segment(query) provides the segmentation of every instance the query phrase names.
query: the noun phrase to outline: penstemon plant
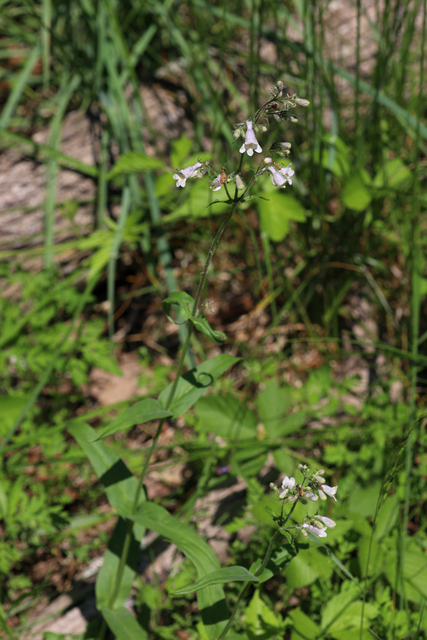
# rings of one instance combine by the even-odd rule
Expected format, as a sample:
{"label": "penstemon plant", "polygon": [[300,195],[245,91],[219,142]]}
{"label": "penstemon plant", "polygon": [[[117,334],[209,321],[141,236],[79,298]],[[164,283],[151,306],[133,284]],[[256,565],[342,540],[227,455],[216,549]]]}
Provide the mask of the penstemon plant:
{"label": "penstemon plant", "polygon": [[[277,497],[278,512],[272,515],[276,526],[263,559],[257,559],[248,570],[243,567],[222,567],[213,551],[190,526],[181,522],[162,507],[147,500],[144,481],[165,420],[177,418],[190,408],[203,394],[209,385],[240,359],[225,354],[219,355],[182,374],[193,331],[197,329],[216,343],[222,344],[227,336],[212,328],[203,314],[206,304],[203,299],[210,265],[223,234],[240,204],[251,197],[250,192],[257,179],[269,177],[274,186],[281,188],[291,185],[294,172],[288,160],[291,147],[289,142],[275,141],[265,152],[257,138],[266,132],[271,118],[278,122],[298,120],[292,112],[297,107],[307,107],[310,102],[295,95],[287,95],[283,82],[278,82],[271,93],[270,99],[261,106],[252,118],[235,125],[233,135],[236,141],[241,139],[240,158],[237,169],[227,174],[223,167],[220,172],[201,160],[183,169],[177,169],[173,177],[178,188],[187,187],[187,181],[209,177],[209,188],[214,192],[225,189],[230,207],[211,242],[194,298],[185,292],[175,292],[164,301],[163,308],[170,321],[172,311],[187,324],[187,332],[173,382],[155,399],[144,399],[121,413],[100,433],[93,430],[86,423],[77,422],[69,429],[84,450],[105,488],[108,500],[118,513],[119,519],[107,550],[96,583],[97,606],[103,617],[103,622],[97,636],[99,640],[104,640],[108,626],[118,638],[148,638],[149,621],[145,620],[142,626],[124,606],[131,590],[136,571],[140,542],[147,527],[172,541],[196,566],[197,582],[175,592],[176,597],[196,591],[201,618],[200,637],[215,640],[225,638],[234,622],[237,610],[250,585],[262,582],[281,570],[299,552],[293,536],[297,533],[325,538],[328,529],[336,525],[332,519],[322,515],[306,516],[298,522],[293,516],[296,505],[335,497],[337,488],[326,485],[321,471],[313,472],[305,465],[298,466],[303,479],[298,484],[293,477],[285,477],[280,488],[270,485]],[[157,419],[158,423],[149,449],[144,459],[138,480],[120,459],[113,454],[103,441],[106,436],[129,427]],[[228,610],[223,587],[228,582],[244,582],[233,613]],[[245,158],[260,158],[252,174],[243,178],[243,163]],[[280,535],[286,537],[287,545],[274,548]]]}

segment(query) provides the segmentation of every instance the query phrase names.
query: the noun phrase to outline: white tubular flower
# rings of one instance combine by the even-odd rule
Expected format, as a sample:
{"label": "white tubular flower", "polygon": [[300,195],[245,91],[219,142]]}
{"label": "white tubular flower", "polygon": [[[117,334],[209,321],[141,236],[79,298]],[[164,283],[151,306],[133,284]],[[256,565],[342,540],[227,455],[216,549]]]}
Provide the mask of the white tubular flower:
{"label": "white tubular flower", "polygon": [[289,490],[292,490],[295,486],[296,481],[294,477],[291,477],[285,476],[282,482],[282,492],[278,495],[281,499],[285,498],[289,492]]}
{"label": "white tubular flower", "polygon": [[221,174],[218,174],[218,175],[214,180],[210,181],[210,189],[213,191],[217,191],[221,189],[222,185],[221,180],[220,182],[221,176]]}
{"label": "white tubular flower", "polygon": [[[338,487],[339,486],[332,487],[323,484],[321,487],[322,492],[328,496],[333,498],[336,501],[335,495],[337,491]],[[319,489],[319,491],[319,495],[321,499],[323,499],[321,493]]]}
{"label": "white tubular flower", "polygon": [[323,476],[322,477],[323,471],[324,470],[319,470],[317,473],[312,476],[314,480],[320,484],[324,484],[325,480]]}
{"label": "white tubular flower", "polygon": [[247,128],[245,137],[245,141],[241,147],[239,151],[244,154],[245,150],[249,156],[252,156],[254,152],[261,153],[262,149],[257,140],[253,131],[252,126],[252,120],[247,120],[246,123]]}
{"label": "white tubular flower", "polygon": [[193,165],[177,171],[178,172],[173,175],[173,179],[177,180],[176,187],[184,187],[188,178],[196,177],[198,173],[198,169],[202,166],[202,163],[198,162]]}
{"label": "white tubular flower", "polygon": [[296,482],[294,477],[291,477],[285,476],[282,482],[282,489],[288,488],[289,489],[293,489],[295,485]]}
{"label": "white tubular flower", "polygon": [[328,517],[316,515],[318,516],[315,516],[315,520],[320,520],[322,524],[326,527],[330,528],[334,528],[336,525],[335,521],[334,521]]}
{"label": "white tubular flower", "polygon": [[327,533],[325,529],[321,529],[315,526],[310,524],[305,523],[301,526],[305,529],[306,529],[319,538],[323,538],[327,537]]}
{"label": "white tubular flower", "polygon": [[313,502],[318,500],[319,496],[311,492],[307,492],[304,494],[304,498],[309,499],[307,500],[313,501]]}
{"label": "white tubular flower", "polygon": [[288,167],[284,167],[278,170],[271,166],[266,167],[271,173],[271,181],[273,185],[279,187],[284,188],[288,182],[292,186],[292,180],[291,178],[295,173],[290,164]]}

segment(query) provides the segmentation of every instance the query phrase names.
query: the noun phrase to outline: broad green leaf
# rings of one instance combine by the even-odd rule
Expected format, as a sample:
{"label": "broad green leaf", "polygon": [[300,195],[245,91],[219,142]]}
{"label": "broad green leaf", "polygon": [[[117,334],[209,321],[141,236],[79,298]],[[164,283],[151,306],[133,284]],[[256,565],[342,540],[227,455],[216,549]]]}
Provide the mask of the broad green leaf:
{"label": "broad green leaf", "polygon": [[361,598],[362,595],[359,589],[354,585],[344,582],[346,583],[342,583],[348,587],[346,590],[330,598],[322,609],[322,614],[321,623],[322,629],[325,629],[334,623],[347,609],[350,604],[356,600]]}
{"label": "broad green leaf", "polygon": [[259,393],[256,401],[260,417],[267,433],[270,438],[276,438],[293,433],[303,425],[306,419],[306,414],[302,411],[288,413],[292,405],[291,396],[290,392],[286,389],[279,387],[275,380],[269,380],[266,384],[265,388]]}
{"label": "broad green leaf", "polygon": [[160,160],[146,155],[140,152],[134,151],[129,151],[122,155],[106,176],[108,180],[115,178],[120,175],[125,174],[137,174],[158,169],[164,168],[164,163]]}
{"label": "broad green leaf", "polygon": [[322,577],[323,580],[329,578],[333,570],[333,566],[329,559],[325,556],[316,548],[309,548],[300,552],[289,565],[286,571],[286,581],[289,588],[294,589],[304,587],[310,585],[318,578]]}
{"label": "broad green leaf", "polygon": [[[253,436],[246,440],[243,446],[237,447],[233,452],[230,458],[230,465],[232,472],[237,476],[241,476],[247,483],[251,482],[253,486],[259,485],[260,490],[260,495],[264,496],[264,492],[257,480],[255,485],[255,477],[262,469],[265,465],[267,458],[269,448],[267,444],[259,441]],[[264,497],[268,500],[267,496]]]}
{"label": "broad green leaf", "polygon": [[414,602],[417,603],[427,598],[427,553],[414,545],[406,551],[404,557],[404,563],[403,572],[405,584],[405,591],[407,598]]}
{"label": "broad green leaf", "polygon": [[28,402],[28,396],[20,394],[15,396],[6,394],[4,395],[0,395],[0,414],[1,418],[0,423],[0,437],[5,436],[18,418]]}
{"label": "broad green leaf", "polygon": [[97,608],[107,607],[110,605],[114,608],[123,606],[129,596],[136,573],[138,561],[140,554],[140,543],[145,530],[141,525],[134,525],[133,533],[128,554],[127,562],[124,568],[121,583],[115,601],[111,605],[110,600],[115,589],[117,580],[117,576],[127,528],[127,522],[119,518],[109,542],[108,547],[104,555],[103,562],[97,577],[95,590],[96,596]]}
{"label": "broad green leaf", "polygon": [[[187,525],[181,522],[162,507],[153,503],[145,503],[140,509],[137,515],[132,517],[135,522],[150,529],[155,531],[169,540],[179,548],[195,566],[197,574],[199,580],[220,568],[219,560],[208,544],[198,536],[196,532]],[[200,611],[207,635],[210,640],[217,640],[227,622],[229,615],[223,590],[220,585],[212,585],[198,591],[197,597]]]}
{"label": "broad green leaf", "polygon": [[101,612],[106,622],[115,636],[116,640],[144,640],[148,638],[146,630],[141,627],[137,621],[128,610],[123,607],[112,609],[104,607]]}
{"label": "broad green leaf", "polygon": [[247,630],[251,638],[256,639],[265,640],[276,637],[279,632],[284,630],[283,621],[281,614],[275,614],[273,610],[261,598],[259,589],[256,589],[252,598],[246,609],[246,615],[245,615]]}
{"label": "broad green leaf", "polygon": [[[359,540],[357,550],[361,577],[365,578],[369,576],[377,576],[382,571],[384,555],[384,550],[380,544],[374,539],[371,542],[370,538],[362,538]],[[369,559],[369,566],[368,563],[368,557]]]}
{"label": "broad green leaf", "polygon": [[255,438],[257,422],[255,415],[249,409],[246,404],[242,404],[241,400],[232,396],[228,395],[215,395],[202,398],[198,401],[195,407],[195,412],[201,423],[201,429],[205,432],[210,432],[229,440]]}
{"label": "broad green leaf", "polygon": [[275,448],[273,454],[274,460],[277,468],[288,475],[288,476],[292,475],[292,471],[295,466],[295,462],[291,455],[289,454],[287,450],[280,448]]}
{"label": "broad green leaf", "polygon": [[369,629],[362,629],[362,632],[360,632],[360,624],[359,627],[355,626],[351,627],[347,627],[342,630],[334,629],[331,636],[335,640],[372,640],[375,638]]}
{"label": "broad green leaf", "polygon": [[254,504],[250,503],[252,513],[257,522],[265,526],[270,527],[274,527],[273,516],[279,517],[280,511],[279,501],[278,501],[276,495],[265,495]]}
{"label": "broad green leaf", "polygon": [[248,572],[246,568],[239,566],[232,567],[225,567],[209,574],[203,578],[196,581],[195,583],[182,588],[170,594],[174,597],[190,594],[208,586],[218,584],[222,584],[230,582],[259,582],[259,579],[255,576]]}
{"label": "broad green leaf", "polygon": [[314,623],[310,617],[309,617],[299,609],[294,609],[287,614],[293,623],[294,627],[292,635],[292,640],[316,640],[321,637],[320,627]]}
{"label": "broad green leaf", "polygon": [[[296,550],[290,545],[286,545],[281,547],[273,552],[263,572],[258,576],[260,583],[265,582],[278,573],[281,572],[284,567],[291,562],[291,561],[297,554]],[[262,561],[260,558],[254,562],[250,568],[250,572],[253,574],[258,570],[261,565]]]}
{"label": "broad green leaf", "polygon": [[374,179],[372,184],[376,189],[389,188],[395,189],[397,190],[409,187],[412,175],[410,170],[406,166],[401,159],[397,157],[386,162],[380,169]]}
{"label": "broad green leaf", "polygon": [[280,430],[283,425],[285,412],[290,408],[290,394],[284,389],[278,386],[276,380],[272,379],[266,382],[264,389],[261,390],[257,397],[256,402],[260,418],[269,437],[273,438],[281,434]]}
{"label": "broad green leaf", "polygon": [[135,426],[133,425],[142,424],[154,420],[167,418],[171,416],[171,412],[164,409],[157,400],[151,398],[143,400],[128,408],[120,412],[118,416],[99,434],[96,435],[95,442],[117,432]]}
{"label": "broad green leaf", "polygon": [[[171,145],[171,166],[176,169],[183,169],[185,159],[187,158],[193,144],[193,141],[183,134],[179,138],[173,141]],[[188,162],[187,165],[188,166],[195,163]]]}
{"label": "broad green leaf", "polygon": [[388,497],[382,505],[375,520],[374,533],[375,538],[379,540],[390,533],[396,523],[399,513],[399,497],[397,493]]}
{"label": "broad green leaf", "polygon": [[[169,408],[175,418],[183,414],[202,396],[212,383],[230,367],[242,359],[225,354],[221,354],[204,362],[200,365],[180,377],[174,398]],[[162,391],[158,398],[159,402],[165,407],[168,400],[172,384]]]}
{"label": "broad green leaf", "polygon": [[342,200],[344,205],[350,209],[357,211],[364,211],[368,206],[372,200],[370,192],[367,188],[361,174],[357,171],[349,176],[345,183],[342,193]]}
{"label": "broad green leaf", "polygon": [[[363,603],[360,601],[350,603],[342,610],[336,612],[338,616],[328,628],[328,635],[330,635],[338,640],[346,638],[359,638],[360,629],[362,618],[362,609]],[[365,603],[363,610],[363,628],[366,629],[370,626],[372,620],[378,616],[378,610],[376,606],[370,603]],[[357,631],[357,637],[355,634]]]}
{"label": "broad green leaf", "polygon": [[284,194],[278,189],[268,193],[268,201],[260,199],[257,203],[260,216],[260,223],[262,232],[267,234],[270,239],[277,242],[282,241],[289,231],[291,221],[303,222],[306,218],[306,213],[303,207],[294,197]]}
{"label": "broad green leaf", "polygon": [[355,484],[352,490],[352,499],[349,505],[349,513],[354,513],[364,517],[373,517],[375,513],[379,494],[380,492],[381,484],[379,481],[375,481],[365,487]]}
{"label": "broad green leaf", "polygon": [[[71,425],[68,429],[85,453],[89,460],[97,476],[104,486],[109,503],[113,506],[122,518],[127,518],[132,512],[134,498],[138,485],[138,481],[121,459],[115,454],[102,441],[94,442],[98,433],[86,424],[78,422]],[[144,493],[141,492],[140,503],[144,502],[145,498]]]}

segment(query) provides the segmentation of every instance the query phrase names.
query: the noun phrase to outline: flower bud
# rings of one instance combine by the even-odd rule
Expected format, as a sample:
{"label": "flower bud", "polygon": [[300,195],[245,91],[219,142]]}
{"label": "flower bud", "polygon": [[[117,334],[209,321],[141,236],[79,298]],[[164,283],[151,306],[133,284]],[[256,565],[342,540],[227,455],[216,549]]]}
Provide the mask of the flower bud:
{"label": "flower bud", "polygon": [[242,190],[246,187],[245,186],[243,182],[243,181],[239,175],[236,175],[236,186],[238,190]]}
{"label": "flower bud", "polygon": [[303,107],[307,107],[311,104],[310,103],[308,100],[300,98],[296,98],[295,101],[295,103],[299,106]]}
{"label": "flower bud", "polygon": [[278,81],[276,85],[275,84],[275,89],[277,92],[281,92],[285,89],[285,85],[282,81]]}
{"label": "flower bud", "polygon": [[240,129],[235,129],[233,132],[233,136],[236,140],[241,136],[241,132]]}
{"label": "flower bud", "polygon": [[290,122],[292,123],[296,123],[298,122],[298,118],[295,115],[291,114],[290,113],[289,118]]}

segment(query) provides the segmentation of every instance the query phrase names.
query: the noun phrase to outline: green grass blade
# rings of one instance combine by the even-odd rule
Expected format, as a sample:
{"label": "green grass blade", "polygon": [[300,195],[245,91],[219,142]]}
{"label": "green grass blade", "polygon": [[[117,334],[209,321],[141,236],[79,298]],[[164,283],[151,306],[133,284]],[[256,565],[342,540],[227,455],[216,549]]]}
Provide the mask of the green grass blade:
{"label": "green grass blade", "polygon": [[[7,130],[3,127],[0,127],[0,136],[3,136],[3,146],[9,146],[14,147],[21,144],[25,149],[27,154],[40,160],[47,158],[53,158],[57,159],[58,163],[65,168],[77,171],[85,175],[96,178],[98,175],[98,170],[96,167],[89,165],[49,147],[48,145],[41,145],[28,138]],[[4,143],[7,139],[7,145]]]}
{"label": "green grass blade", "polygon": [[124,229],[130,208],[130,190],[128,186],[123,191],[120,218],[115,233],[113,241],[108,265],[107,280],[107,287],[109,307],[108,310],[108,325],[109,337],[112,343],[114,331],[114,315],[115,293],[115,281],[116,265],[119,253],[120,246],[123,236]]}
{"label": "green grass blade", "polygon": [[[45,267],[50,267],[53,262],[53,256],[52,247],[54,243],[54,223],[58,169],[58,160],[55,158],[50,158],[47,163],[47,192],[45,206],[45,218],[44,241],[46,251],[44,255],[44,263]],[[55,149],[59,146],[60,142],[62,122],[69,102],[80,83],[80,77],[75,75],[70,81],[69,76],[64,76],[59,93],[58,102],[51,125],[48,141],[48,146]]]}
{"label": "green grass blade", "polygon": [[0,117],[0,129],[8,127],[11,118],[18,104],[33,69],[40,56],[40,48],[39,44],[36,44],[28,58],[21,72],[18,76]]}
{"label": "green grass blade", "polygon": [[51,0],[42,0],[42,29],[41,33],[42,49],[43,80],[43,85],[45,90],[48,88],[50,76],[50,34],[52,14],[52,4]]}

